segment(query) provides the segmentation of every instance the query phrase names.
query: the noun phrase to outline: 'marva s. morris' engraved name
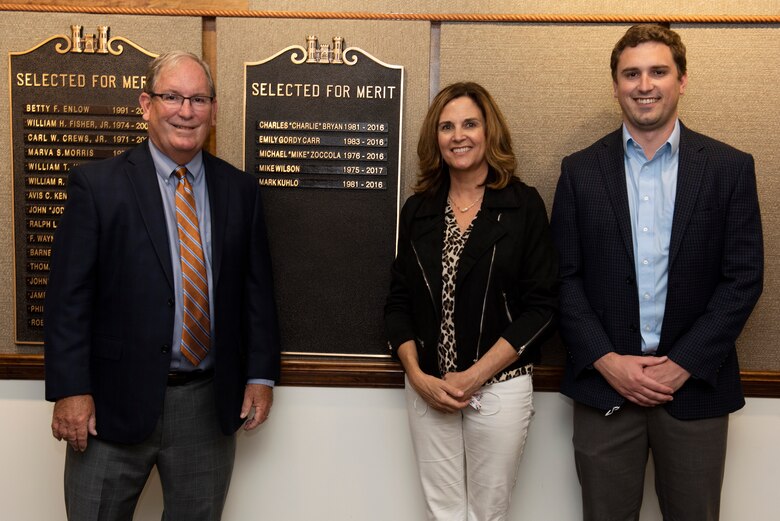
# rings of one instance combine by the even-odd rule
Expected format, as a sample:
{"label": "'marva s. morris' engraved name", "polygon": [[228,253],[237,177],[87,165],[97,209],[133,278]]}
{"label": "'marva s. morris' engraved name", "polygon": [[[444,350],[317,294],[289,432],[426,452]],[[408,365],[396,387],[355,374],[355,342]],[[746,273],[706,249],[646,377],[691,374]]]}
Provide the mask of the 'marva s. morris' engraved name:
{"label": "'marva s. morris' engraved name", "polygon": [[25,155],[28,157],[59,157],[90,158],[95,156],[95,150],[86,148],[82,149],[54,148],[25,148]]}

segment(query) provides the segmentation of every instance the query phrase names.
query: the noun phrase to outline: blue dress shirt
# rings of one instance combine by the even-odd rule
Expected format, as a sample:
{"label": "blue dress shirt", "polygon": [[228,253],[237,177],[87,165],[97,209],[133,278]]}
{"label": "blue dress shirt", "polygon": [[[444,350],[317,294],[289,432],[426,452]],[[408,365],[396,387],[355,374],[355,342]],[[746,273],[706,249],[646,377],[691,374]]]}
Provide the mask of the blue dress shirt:
{"label": "blue dress shirt", "polygon": [[[163,204],[172,262],[175,299],[174,326],[172,344],[172,353],[170,369],[173,372],[190,372],[196,369],[181,353],[181,341],[183,318],[183,300],[182,279],[179,248],[180,248],[175,199],[178,180],[173,173],[178,166],[185,166],[188,171],[188,178],[193,188],[208,282],[211,334],[214,339],[215,311],[213,301],[211,214],[202,154],[198,153],[191,161],[184,165],[179,165],[163,154],[149,139],[149,147],[154,164]],[[214,345],[196,368],[204,371],[214,367]],[[274,381],[262,379],[249,379],[247,383],[260,384],[274,386]]]}
{"label": "blue dress shirt", "polygon": [[634,256],[640,315],[640,328],[642,339],[642,353],[654,354],[659,346],[668,287],[669,249],[676,194],[679,157],[680,127],[678,119],[669,138],[655,153],[649,161],[642,148],[631,136],[627,128],[623,125],[624,160],[628,200],[631,218]]}

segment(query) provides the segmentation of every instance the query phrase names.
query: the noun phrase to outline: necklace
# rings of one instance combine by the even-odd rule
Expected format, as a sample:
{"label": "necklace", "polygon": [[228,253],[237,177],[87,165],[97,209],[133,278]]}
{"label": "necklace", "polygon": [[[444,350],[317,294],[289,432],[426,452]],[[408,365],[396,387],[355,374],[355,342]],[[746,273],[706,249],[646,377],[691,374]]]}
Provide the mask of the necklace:
{"label": "necklace", "polygon": [[467,212],[483,199],[484,194],[478,198],[468,205],[464,207],[460,207],[459,205],[455,204],[452,198],[448,194],[448,200],[450,204],[455,206],[456,209],[462,213],[466,213]]}

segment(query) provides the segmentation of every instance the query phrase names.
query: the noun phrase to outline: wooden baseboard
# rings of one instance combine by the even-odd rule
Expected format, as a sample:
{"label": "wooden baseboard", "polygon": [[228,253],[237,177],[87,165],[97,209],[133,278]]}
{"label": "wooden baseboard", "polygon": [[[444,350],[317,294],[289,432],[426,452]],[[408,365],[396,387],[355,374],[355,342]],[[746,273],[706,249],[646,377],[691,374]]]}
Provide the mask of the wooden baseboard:
{"label": "wooden baseboard", "polygon": [[[386,388],[402,388],[404,383],[403,372],[399,364],[393,360],[338,359],[310,357],[284,357],[282,363],[282,376],[278,385],[297,386],[350,387]],[[43,355],[15,355],[3,354],[0,358],[0,379],[21,380],[40,380],[44,379]],[[780,398],[780,372],[762,371],[743,371],[741,375],[745,394],[749,397]],[[558,392],[563,374],[562,367],[538,365],[534,369],[534,387],[536,391]]]}

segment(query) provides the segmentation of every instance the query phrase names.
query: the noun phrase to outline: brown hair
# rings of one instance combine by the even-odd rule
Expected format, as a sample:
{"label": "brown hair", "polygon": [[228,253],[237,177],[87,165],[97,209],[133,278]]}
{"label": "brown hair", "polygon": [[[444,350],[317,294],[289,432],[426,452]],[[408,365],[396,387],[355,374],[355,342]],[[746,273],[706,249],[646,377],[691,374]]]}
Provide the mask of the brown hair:
{"label": "brown hair", "polygon": [[679,35],[674,31],[665,27],[655,24],[640,24],[630,27],[620,40],[616,44],[612,51],[610,63],[613,81],[617,81],[617,67],[619,59],[623,51],[628,47],[635,47],[640,44],[648,42],[659,42],[669,47],[678,70],[678,79],[682,78],[686,73],[686,49]]}
{"label": "brown hair", "polygon": [[420,170],[414,192],[431,195],[437,190],[449,172],[446,164],[442,159],[441,152],[438,143],[438,125],[441,114],[445,106],[454,99],[467,96],[479,107],[485,120],[486,160],[490,167],[486,185],[492,189],[500,189],[506,187],[515,178],[516,160],[512,147],[510,132],[503,115],[492,97],[484,87],[474,82],[458,82],[450,85],[441,90],[433,100],[423,121],[417,148]]}
{"label": "brown hair", "polygon": [[184,51],[175,50],[164,53],[150,62],[147,70],[144,91],[150,94],[154,92],[155,83],[162,72],[168,68],[175,66],[184,60],[189,59],[195,61],[204,71],[212,98],[216,95],[213,79],[208,64],[195,54]]}

